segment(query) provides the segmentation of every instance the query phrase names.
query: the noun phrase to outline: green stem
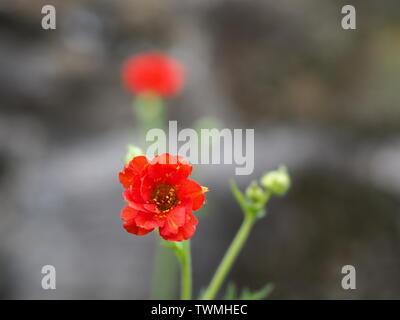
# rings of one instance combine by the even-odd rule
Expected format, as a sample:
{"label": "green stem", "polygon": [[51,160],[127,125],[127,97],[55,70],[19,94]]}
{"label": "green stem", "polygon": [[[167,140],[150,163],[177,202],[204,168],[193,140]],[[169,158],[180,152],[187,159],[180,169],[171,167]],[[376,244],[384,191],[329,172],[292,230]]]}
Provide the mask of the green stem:
{"label": "green stem", "polygon": [[190,246],[190,242],[189,240],[187,241],[183,241],[182,244],[182,254],[179,260],[180,260],[181,264],[181,299],[184,300],[190,300],[192,296],[192,276],[191,257]]}
{"label": "green stem", "polygon": [[224,257],[219,266],[212,280],[203,297],[204,300],[209,300],[214,299],[226,277],[234,262],[236,258],[243,246],[249,234],[256,219],[253,215],[246,214],[241,226]]}
{"label": "green stem", "polygon": [[161,242],[158,238],[157,245],[155,252],[154,263],[152,274],[151,288],[150,295],[150,299],[160,300],[164,300],[173,299],[176,293],[176,284],[178,280],[178,262],[173,252],[169,248],[164,245],[163,240]]}

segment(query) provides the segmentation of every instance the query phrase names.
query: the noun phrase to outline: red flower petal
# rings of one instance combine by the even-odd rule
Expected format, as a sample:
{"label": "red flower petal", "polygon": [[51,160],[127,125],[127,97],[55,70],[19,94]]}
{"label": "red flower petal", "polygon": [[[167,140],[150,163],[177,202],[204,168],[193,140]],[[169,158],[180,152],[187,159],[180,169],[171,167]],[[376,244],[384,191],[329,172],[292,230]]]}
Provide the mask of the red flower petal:
{"label": "red flower petal", "polygon": [[133,202],[129,202],[129,206],[139,211],[147,211],[158,215],[162,215],[162,214],[158,209],[156,204],[146,203]]}
{"label": "red flower petal", "polygon": [[191,214],[187,214],[186,217],[186,221],[184,225],[178,228],[178,229],[177,233],[171,233],[165,228],[160,228],[160,234],[165,240],[170,241],[181,241],[190,239],[193,235],[196,230],[196,226],[198,222],[197,218],[193,215]]}
{"label": "red flower petal", "polygon": [[121,213],[121,218],[127,222],[132,222],[136,225],[142,228],[147,229],[153,229],[164,225],[164,220],[153,213],[139,210],[135,208],[129,206],[125,206],[127,207],[124,207]]}
{"label": "red flower petal", "polygon": [[139,236],[145,235],[148,233],[153,231],[155,229],[145,229],[137,226],[133,220],[131,220],[124,223],[123,226],[127,232],[132,233]]}
{"label": "red flower petal", "polygon": [[126,230],[127,232],[132,233],[138,235],[144,235],[154,230],[154,228],[145,228],[139,227],[136,223],[135,218],[137,217],[138,211],[128,206],[125,206],[122,211],[121,214],[121,219],[125,220],[123,226]]}
{"label": "red flower petal", "polygon": [[153,195],[153,191],[156,189],[157,185],[163,183],[158,180],[156,181],[148,176],[147,174],[143,179],[141,183],[141,185],[138,191],[140,192],[140,195],[144,202],[150,201],[152,199]]}
{"label": "red flower petal", "polygon": [[178,184],[189,177],[192,172],[192,166],[188,163],[180,156],[173,156],[167,153],[160,155],[155,157],[150,163],[148,167],[147,174],[148,177],[156,182],[160,183],[164,183],[170,185],[174,185]]}
{"label": "red flower petal", "polygon": [[130,161],[119,174],[119,179],[122,185],[126,188],[130,187],[132,185],[136,185],[134,186],[140,185],[140,177],[148,164],[148,159],[144,156],[137,156]]}
{"label": "red flower petal", "polygon": [[202,207],[205,201],[205,197],[203,189],[201,185],[196,182],[192,180],[186,180],[180,184],[177,192],[178,196],[178,198],[182,200],[188,198],[192,201],[192,208],[193,210],[197,210]]}
{"label": "red flower petal", "polygon": [[121,219],[125,221],[131,220],[135,218],[137,214],[137,210],[128,206],[126,206],[122,209],[121,214]]}
{"label": "red flower petal", "polygon": [[123,192],[123,196],[126,202],[128,202],[133,208],[135,203],[142,203],[143,201],[142,195],[141,194],[139,189],[134,185],[127,189]]}
{"label": "red flower petal", "polygon": [[183,68],[181,64],[175,60],[168,57],[162,54],[154,53],[138,55],[130,59],[124,64],[122,72],[123,81],[127,88],[138,94],[145,92],[152,92],[161,96],[169,97],[175,95],[181,88],[183,84]]}
{"label": "red flower petal", "polygon": [[165,223],[162,227],[166,232],[171,233],[177,233],[179,228],[185,224],[186,208],[183,206],[177,206],[167,213],[165,217]]}
{"label": "red flower petal", "polygon": [[165,222],[165,219],[160,217],[157,215],[151,212],[141,211],[139,211],[134,219],[137,225],[143,228],[148,229],[153,229],[155,228],[164,226]]}

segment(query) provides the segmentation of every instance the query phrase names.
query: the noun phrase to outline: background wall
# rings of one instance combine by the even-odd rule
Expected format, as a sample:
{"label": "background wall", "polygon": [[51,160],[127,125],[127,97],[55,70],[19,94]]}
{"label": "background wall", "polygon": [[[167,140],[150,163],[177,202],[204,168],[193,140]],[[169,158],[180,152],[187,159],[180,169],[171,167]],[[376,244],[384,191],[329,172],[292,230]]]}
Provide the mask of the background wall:
{"label": "background wall", "polygon": [[[344,31],[340,26],[342,1],[292,0],[273,1],[215,0],[166,1],[2,0],[0,4],[0,298],[48,299],[148,298],[156,237],[136,238],[122,230],[119,212],[123,205],[117,174],[121,167],[126,143],[136,141],[130,94],[121,86],[120,70],[123,60],[132,54],[151,49],[161,50],[181,60],[187,66],[188,82],[181,96],[168,102],[168,116],[183,128],[206,116],[215,118],[228,128],[256,128],[256,168],[253,176],[236,178],[242,189],[264,172],[285,162],[293,178],[293,188],[285,198],[272,200],[268,216],[256,226],[230,277],[238,285],[256,289],[271,281],[276,286],[271,299],[313,299],[400,298],[400,169],[400,80],[400,3],[396,1],[351,1],[357,10],[357,31]],[[195,167],[199,172],[198,180],[212,190],[193,241],[194,278],[196,291],[206,285],[240,223],[241,214],[228,189],[227,180],[235,176],[233,166],[202,166]],[[51,3],[57,8],[57,30],[41,30],[41,7]],[[341,288],[341,267],[347,264],[355,265],[357,272],[357,290],[346,291]],[[57,272],[57,290],[41,289],[41,267],[47,264],[55,265]]]}

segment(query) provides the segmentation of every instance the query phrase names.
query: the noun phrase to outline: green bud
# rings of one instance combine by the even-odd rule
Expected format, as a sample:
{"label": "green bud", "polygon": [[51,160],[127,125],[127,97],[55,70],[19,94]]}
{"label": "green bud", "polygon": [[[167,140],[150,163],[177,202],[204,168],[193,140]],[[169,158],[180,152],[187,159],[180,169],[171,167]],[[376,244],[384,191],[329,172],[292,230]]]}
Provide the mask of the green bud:
{"label": "green bud", "polygon": [[250,185],[247,188],[245,192],[246,192],[246,196],[249,197],[247,198],[254,202],[258,202],[262,201],[265,197],[265,193],[263,189],[258,185],[256,181],[252,181]]}
{"label": "green bud", "polygon": [[128,143],[127,148],[128,150],[124,158],[124,162],[127,163],[129,163],[133,158],[137,156],[144,155],[144,152],[139,148],[133,145],[129,144]]}
{"label": "green bud", "polygon": [[290,187],[291,183],[290,177],[288,173],[286,168],[284,166],[280,166],[277,170],[267,173],[262,177],[260,181],[261,185],[271,192],[272,194],[281,195],[285,194]]}

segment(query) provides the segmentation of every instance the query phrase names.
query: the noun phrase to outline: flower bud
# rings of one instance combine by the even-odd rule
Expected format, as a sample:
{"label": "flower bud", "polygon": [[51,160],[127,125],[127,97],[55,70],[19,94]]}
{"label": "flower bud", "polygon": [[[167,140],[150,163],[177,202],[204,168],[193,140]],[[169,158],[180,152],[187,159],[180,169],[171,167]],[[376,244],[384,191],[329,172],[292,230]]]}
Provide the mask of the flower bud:
{"label": "flower bud", "polygon": [[277,170],[267,173],[262,177],[260,181],[261,185],[271,192],[272,194],[281,195],[285,194],[290,187],[291,183],[291,181],[288,173],[286,168],[284,166],[280,166]]}
{"label": "flower bud", "polygon": [[133,145],[129,144],[128,143],[127,148],[128,150],[124,158],[124,162],[127,163],[129,163],[133,158],[142,155],[144,155],[144,152],[139,148]]}
{"label": "flower bud", "polygon": [[249,199],[254,202],[258,202],[262,201],[265,197],[265,193],[263,189],[258,185],[256,181],[252,181],[250,185],[247,187],[246,191],[246,195],[248,198]]}

